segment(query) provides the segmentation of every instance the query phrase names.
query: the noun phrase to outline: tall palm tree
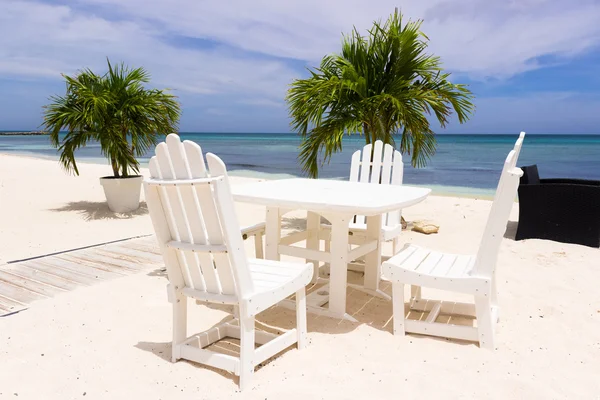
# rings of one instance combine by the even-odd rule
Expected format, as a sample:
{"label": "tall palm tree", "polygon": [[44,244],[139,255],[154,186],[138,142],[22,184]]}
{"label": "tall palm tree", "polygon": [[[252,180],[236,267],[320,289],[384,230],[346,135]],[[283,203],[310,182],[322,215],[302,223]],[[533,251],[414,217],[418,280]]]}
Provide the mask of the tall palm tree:
{"label": "tall palm tree", "polygon": [[[66,80],[67,88],[65,96],[53,96],[49,105],[45,107],[44,118],[44,128],[49,131],[52,145],[60,150],[60,162],[67,171],[79,174],[74,151],[92,141],[97,141],[100,145],[102,153],[109,159],[115,177],[128,176],[130,172],[139,173],[139,163],[135,156],[141,156],[158,142],[162,135],[176,130],[180,114],[180,107],[174,96],[162,90],[144,88],[144,84],[149,82],[149,74],[142,68],[131,69],[122,64],[113,67],[108,60],[108,73],[99,76],[87,68],[74,76],[63,75]],[[59,134],[64,128],[68,133],[62,138]]]}
{"label": "tall palm tree", "polygon": [[[409,21],[403,25],[402,16],[397,9],[385,23],[375,22],[367,37],[361,36],[355,27],[352,34],[343,38],[341,54],[328,55],[323,58],[319,68],[310,69],[310,78],[293,81],[286,98],[292,122],[292,128],[303,137],[299,158],[303,169],[310,177],[317,177],[319,166],[328,161],[333,153],[341,151],[343,136],[355,133],[363,135],[367,144],[379,139],[395,146],[395,135],[400,135],[400,152],[411,154],[412,166],[423,166],[435,152],[436,140],[427,117],[433,114],[443,128],[447,125],[454,110],[460,123],[467,121],[474,110],[472,94],[465,85],[451,83],[448,79],[450,75],[442,70],[440,58],[426,53],[428,39],[420,30],[422,21]],[[319,163],[319,156],[323,153],[323,159]]]}

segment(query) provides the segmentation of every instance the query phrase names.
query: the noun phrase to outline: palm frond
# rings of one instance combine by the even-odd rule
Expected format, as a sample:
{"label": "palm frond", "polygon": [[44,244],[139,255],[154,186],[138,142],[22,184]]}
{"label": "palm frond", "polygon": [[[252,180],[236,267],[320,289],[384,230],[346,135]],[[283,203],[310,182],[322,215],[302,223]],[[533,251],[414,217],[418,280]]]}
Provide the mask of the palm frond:
{"label": "palm frond", "polygon": [[[75,150],[93,140],[100,144],[102,154],[109,158],[115,176],[128,175],[129,171],[139,172],[139,163],[135,156],[141,156],[158,143],[161,136],[177,130],[180,113],[180,107],[175,96],[163,90],[145,88],[144,84],[149,82],[150,76],[143,68],[130,69],[122,63],[113,66],[108,59],[108,73],[99,76],[90,70],[83,70],[74,76],[64,76],[68,89],[64,96],[53,96],[49,105],[45,107],[44,118],[44,126],[50,133],[51,144],[61,152],[60,162],[69,171],[78,174],[75,158]],[[60,132],[63,128],[67,130],[68,134],[61,139]]]}
{"label": "palm frond", "polygon": [[[309,69],[309,78],[296,80],[290,86],[286,99],[289,109],[292,129],[301,135],[302,141],[299,159],[305,172],[312,176],[317,176],[319,166],[329,159],[333,153],[341,150],[343,136],[347,134],[364,134],[366,144],[378,139],[395,146],[395,136],[400,135],[400,151],[411,155],[411,164],[422,167],[435,152],[435,136],[427,116],[433,115],[441,127],[446,127],[455,113],[460,124],[466,122],[474,112],[473,95],[465,85],[450,82],[450,74],[443,71],[440,58],[427,53],[428,38],[421,30],[422,20],[404,22],[402,15],[397,10],[385,22],[375,21],[367,36],[362,36],[356,28],[342,38],[341,54],[326,55],[318,68]],[[324,160],[319,163],[321,154]]]}

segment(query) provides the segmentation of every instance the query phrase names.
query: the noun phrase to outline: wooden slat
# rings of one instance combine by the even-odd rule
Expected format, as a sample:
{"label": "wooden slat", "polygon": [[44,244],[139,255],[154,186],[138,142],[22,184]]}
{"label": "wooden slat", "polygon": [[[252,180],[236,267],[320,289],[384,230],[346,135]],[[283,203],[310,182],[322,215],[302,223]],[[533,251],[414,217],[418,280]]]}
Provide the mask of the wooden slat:
{"label": "wooden slat", "polygon": [[381,184],[390,184],[392,175],[392,165],[394,149],[391,145],[387,144],[384,147],[383,162],[383,166],[381,176]]}
{"label": "wooden slat", "polygon": [[54,256],[36,260],[41,264],[62,269],[86,276],[90,278],[96,278],[96,280],[111,279],[121,275],[113,272],[109,272],[101,269],[95,268],[88,264],[83,264],[79,261],[66,258],[59,256]]}
{"label": "wooden slat", "polygon": [[83,255],[90,259],[95,263],[101,262],[102,264],[119,268],[118,271],[126,274],[129,272],[136,272],[145,269],[148,264],[156,264],[144,259],[136,258],[122,252],[118,248],[114,248],[98,248],[89,253]]}
{"label": "wooden slat", "polygon": [[15,300],[7,298],[7,297],[0,295],[0,315],[2,315],[10,313],[21,310],[27,308],[26,304],[21,303]]}
{"label": "wooden slat", "polygon": [[379,184],[382,164],[383,141],[377,140],[374,146],[372,166],[371,176],[369,182],[376,184]]}
{"label": "wooden slat", "polygon": [[423,274],[428,274],[436,267],[438,263],[444,262],[446,260],[442,260],[443,255],[442,253],[434,252],[433,251],[428,254],[426,259],[419,265],[416,271]]}
{"label": "wooden slat", "polygon": [[[162,203],[167,214],[171,216],[169,226],[172,240],[190,242],[190,235],[188,223],[185,215],[179,188],[175,187],[161,187],[161,193],[163,194]],[[156,155],[160,172],[160,178],[165,179],[175,179],[175,174],[173,170],[169,149],[166,143],[160,143],[156,148]],[[185,284],[189,287],[194,287],[188,265],[194,265],[196,261],[194,255],[189,253],[176,252],[178,255],[179,264]]]}
{"label": "wooden slat", "polygon": [[65,291],[56,287],[50,286],[35,280],[29,279],[16,275],[10,273],[6,271],[0,270],[0,282],[5,282],[15,286],[21,287],[25,289],[33,292],[45,297],[50,297],[57,293]]}
{"label": "wooden slat", "polygon": [[472,262],[473,258],[469,256],[459,256],[454,263],[444,275],[450,278],[455,277],[459,277],[464,276],[465,272]]}
{"label": "wooden slat", "polygon": [[162,254],[160,251],[159,245],[154,241],[151,243],[146,241],[142,242],[132,241],[132,243],[128,243],[120,244],[119,247],[126,248],[133,250],[142,252],[146,252],[154,255],[161,256]]}
{"label": "wooden slat", "polygon": [[[127,241],[119,244],[112,244],[78,250],[7,265],[0,268],[0,315],[10,313],[27,307],[29,303],[83,286],[88,286],[96,282],[155,268],[156,264],[137,256],[145,253],[129,249]],[[142,241],[132,240],[132,242],[144,243]]]}
{"label": "wooden slat", "polygon": [[[203,223],[207,232],[207,242],[211,244],[223,244],[222,240],[217,240],[220,236],[220,225],[214,209],[214,204],[212,198],[211,188],[195,188],[198,201],[202,211],[202,215]],[[215,257],[211,255],[201,256],[199,265],[204,278],[207,291],[213,293],[222,293],[221,283],[214,266]]]}
{"label": "wooden slat", "polygon": [[423,248],[419,248],[400,266],[404,269],[411,270],[417,270],[422,261],[423,262],[430,252],[429,250]]}
{"label": "wooden slat", "polygon": [[102,272],[112,274],[115,276],[120,276],[127,275],[127,272],[133,272],[134,269],[122,266],[114,265],[112,260],[110,257],[106,257],[100,254],[88,253],[83,254],[77,253],[67,254],[69,253],[57,256],[57,260],[67,260],[80,265],[80,268],[93,268]]}
{"label": "wooden slat", "polygon": [[227,245],[215,245],[195,244],[182,242],[172,241],[167,243],[167,247],[175,248],[183,251],[187,251],[203,253],[227,253]]}
{"label": "wooden slat", "polygon": [[50,257],[34,260],[32,260],[18,264],[22,267],[38,271],[42,271],[49,274],[55,275],[72,282],[76,282],[77,284],[87,286],[99,281],[99,277],[96,275],[92,275],[74,271],[64,263],[62,266],[60,262],[53,265],[50,261]]}
{"label": "wooden slat", "polygon": [[437,336],[470,341],[478,341],[478,333],[476,328],[467,326],[437,323],[428,323],[423,321],[405,320],[405,331],[419,334]]}
{"label": "wooden slat", "polygon": [[71,281],[60,276],[35,269],[26,267],[20,264],[6,268],[5,269],[6,271],[27,279],[31,279],[66,291],[74,289],[81,285],[76,282]]}
{"label": "wooden slat", "polygon": [[438,317],[440,313],[441,309],[441,305],[440,302],[437,302],[433,307],[428,316],[427,317],[425,322],[432,323],[434,323]]}
{"label": "wooden slat", "polygon": [[34,301],[42,299],[47,297],[31,291],[19,286],[14,285],[5,281],[0,280],[0,292],[2,296],[7,298],[18,302],[24,304],[28,304]]}
{"label": "wooden slat", "polygon": [[158,253],[136,249],[136,248],[121,246],[111,246],[106,248],[114,253],[126,256],[142,265],[147,264],[163,264],[163,257]]}
{"label": "wooden slat", "polygon": [[[222,245],[224,242],[223,234],[221,226],[221,222],[218,217],[219,213],[215,201],[214,194],[210,192],[210,188],[197,188],[197,193],[202,209],[202,213],[207,232],[208,242],[212,245]],[[213,256],[221,288],[223,294],[235,295],[235,286],[233,278],[229,256],[225,254],[214,254]],[[240,239],[241,241],[241,232]]]}
{"label": "wooden slat", "polygon": [[[367,144],[369,145],[364,146],[362,151],[361,160],[361,167],[360,171],[359,182],[365,183],[369,183],[371,166],[371,152],[372,144]],[[365,224],[365,217],[362,215],[357,215],[355,218],[355,222],[358,224]]]}
{"label": "wooden slat", "polygon": [[[185,217],[187,225],[186,235],[182,235],[181,241],[189,245],[198,246],[203,246],[207,244],[202,212],[199,206],[196,192],[193,187],[188,186],[179,188],[180,197],[181,201],[180,206],[184,208],[182,215]],[[173,167],[173,172],[178,179],[206,179],[206,171],[194,172],[197,176],[193,176],[189,166],[188,158],[195,159],[202,158],[200,146],[189,144],[185,148],[177,136],[169,136],[166,140],[170,155]],[[210,255],[202,254],[184,254],[193,289],[206,290],[206,284],[205,279],[201,271],[200,263],[205,263],[212,264]],[[189,250],[181,248],[179,250]]]}
{"label": "wooden slat", "polygon": [[353,182],[358,182],[360,166],[360,160],[361,152],[362,151],[358,150],[357,151],[353,153],[351,160],[350,181]]}

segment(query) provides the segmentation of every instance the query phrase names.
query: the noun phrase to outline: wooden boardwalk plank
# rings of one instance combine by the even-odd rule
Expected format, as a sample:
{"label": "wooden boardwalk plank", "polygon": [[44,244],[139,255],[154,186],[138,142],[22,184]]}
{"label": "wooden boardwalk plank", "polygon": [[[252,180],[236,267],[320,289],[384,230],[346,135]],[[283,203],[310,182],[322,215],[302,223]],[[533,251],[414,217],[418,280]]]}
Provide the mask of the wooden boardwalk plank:
{"label": "wooden boardwalk plank", "polygon": [[40,259],[39,262],[45,264],[71,271],[78,274],[85,275],[91,278],[95,278],[97,281],[111,279],[120,275],[116,273],[94,268],[88,265],[84,265],[78,260],[67,259],[57,256],[52,256],[44,259]]}
{"label": "wooden boardwalk plank", "polygon": [[65,256],[66,259],[70,259],[74,261],[82,263],[84,265],[120,275],[128,275],[132,273],[139,272],[141,268],[138,265],[130,263],[124,260],[120,260],[116,258],[108,256],[109,253],[96,251],[92,252],[87,252],[84,254],[74,254]]}
{"label": "wooden boardwalk plank", "polygon": [[98,282],[155,269],[163,264],[155,239],[151,237],[114,243],[46,256],[6,265],[0,267],[0,316],[27,308],[31,302],[51,297],[59,293],[75,289],[81,286],[88,286]]}
{"label": "wooden boardwalk plank", "polygon": [[6,314],[18,311],[26,308],[28,307],[24,304],[20,303],[0,295],[0,316]]}
{"label": "wooden boardwalk plank", "polygon": [[133,249],[146,252],[149,252],[156,255],[161,256],[160,250],[157,243],[153,241],[152,243],[147,241],[143,242],[132,242],[130,243],[123,243],[119,244],[119,246]]}
{"label": "wooden boardwalk plank", "polygon": [[15,275],[11,273],[4,270],[0,270],[0,282],[5,282],[15,286],[21,287],[45,297],[52,297],[54,294],[65,291],[64,290],[30,279]]}
{"label": "wooden boardwalk plank", "polygon": [[[129,257],[143,264],[162,264],[163,260],[162,255],[147,251],[141,250],[135,248],[122,246],[111,246],[110,251],[115,253],[124,255]],[[104,249],[109,251],[109,248]]]}
{"label": "wooden boardwalk plank", "polygon": [[88,286],[100,280],[96,277],[74,272],[69,269],[61,267],[59,262],[59,266],[48,263],[48,258],[43,259],[31,260],[23,263],[19,263],[19,267],[29,268],[38,271],[42,271],[46,273],[58,276],[66,280],[77,283],[79,285]]}
{"label": "wooden boardwalk plank", "polygon": [[76,282],[66,279],[65,278],[55,274],[46,272],[19,264],[3,269],[6,271],[24,278],[31,279],[67,291],[82,285]]}
{"label": "wooden boardwalk plank", "polygon": [[88,251],[80,253],[73,253],[60,255],[58,258],[61,260],[66,260],[78,264],[81,268],[92,269],[110,274],[114,277],[127,275],[135,270],[126,267],[112,264],[101,260],[99,255]]}
{"label": "wooden boardwalk plank", "polygon": [[24,304],[29,304],[34,301],[41,299],[46,298],[46,297],[37,293],[28,290],[23,288],[24,287],[17,286],[2,280],[0,280],[0,292],[2,296],[14,301]]}

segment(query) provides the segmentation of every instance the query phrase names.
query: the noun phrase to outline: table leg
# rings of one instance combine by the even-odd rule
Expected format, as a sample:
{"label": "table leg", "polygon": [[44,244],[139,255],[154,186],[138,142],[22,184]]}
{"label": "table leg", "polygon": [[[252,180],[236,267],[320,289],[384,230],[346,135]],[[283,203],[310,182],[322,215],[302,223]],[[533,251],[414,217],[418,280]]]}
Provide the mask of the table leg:
{"label": "table leg", "polygon": [[331,249],[329,293],[329,312],[340,317],[344,317],[346,310],[347,269],[348,259],[348,239],[349,223],[352,216],[340,215],[325,216],[331,222]]}
{"label": "table leg", "polygon": [[381,276],[381,265],[382,261],[381,250],[382,245],[381,228],[381,215],[367,217],[367,231],[366,233],[367,241],[376,240],[378,244],[376,249],[365,255],[364,278],[364,284],[363,288],[352,285],[352,287],[374,296],[382,298],[387,300],[391,300],[391,297],[379,289],[379,285]]}
{"label": "table leg", "polygon": [[365,255],[364,288],[377,291],[379,287],[381,264],[381,215],[367,217],[367,229],[366,233],[367,241],[373,240],[377,240],[378,245],[376,249]]}
{"label": "table leg", "polygon": [[281,235],[281,210],[276,207],[267,207],[266,214],[265,244],[265,258],[269,260],[280,260],[279,246]]}
{"label": "table leg", "polygon": [[[320,248],[320,243],[318,235],[320,226],[320,216],[316,213],[308,211],[307,216],[307,230],[309,235],[306,241],[306,249],[319,250]],[[317,282],[319,275],[319,269],[320,261],[316,260],[308,260],[307,258],[306,263],[313,263],[314,268],[313,273],[313,277],[312,282],[315,283]]]}

